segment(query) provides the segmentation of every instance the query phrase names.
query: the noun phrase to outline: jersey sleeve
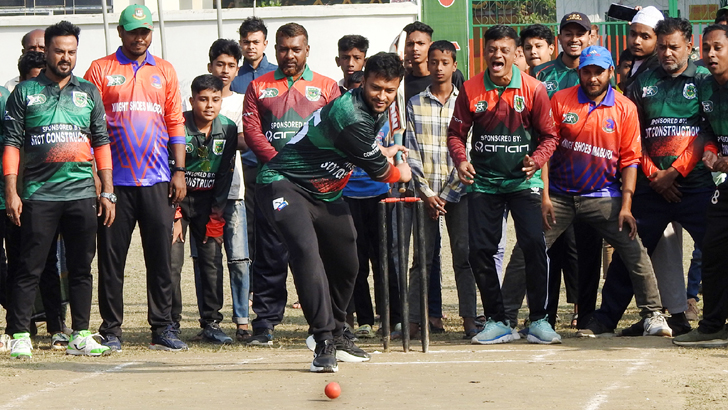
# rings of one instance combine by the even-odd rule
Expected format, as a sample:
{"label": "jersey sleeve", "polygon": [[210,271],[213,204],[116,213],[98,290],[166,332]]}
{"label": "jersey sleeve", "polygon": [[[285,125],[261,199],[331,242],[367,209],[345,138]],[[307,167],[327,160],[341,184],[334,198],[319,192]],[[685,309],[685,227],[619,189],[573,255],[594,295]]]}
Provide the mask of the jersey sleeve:
{"label": "jersey sleeve", "polygon": [[[635,104],[641,133],[644,134],[644,113],[642,107],[643,107],[641,90],[640,79],[638,78],[625,90],[624,95],[628,98]],[[654,173],[660,170],[656,165],[649,155],[644,145],[642,145],[642,155],[640,159],[640,165],[644,174],[648,177]],[[643,140],[641,144],[644,144]]]}
{"label": "jersey sleeve", "polygon": [[209,237],[219,237],[223,235],[222,229],[225,223],[223,216],[225,207],[227,203],[227,199],[232,181],[233,174],[232,169],[234,165],[233,158],[236,151],[237,139],[237,127],[233,122],[223,124],[225,136],[225,146],[221,160],[220,167],[216,173],[214,187],[212,193],[213,199],[211,207],[211,213],[206,228],[206,235]]}
{"label": "jersey sleeve", "polygon": [[260,163],[264,164],[268,162],[277,155],[277,152],[263,133],[260,119],[258,103],[259,103],[259,94],[256,87],[256,82],[254,81],[249,84],[244,102],[243,115],[243,129],[245,141],[250,150],[254,153]]}
{"label": "jersey sleeve", "polygon": [[101,96],[96,86],[93,85],[89,87],[91,96],[94,106],[91,113],[90,120],[91,146],[95,148],[111,143],[109,137],[107,130],[105,110]]}
{"label": "jersey sleeve", "polygon": [[100,65],[98,61],[92,61],[90,68],[86,72],[84,76],[85,80],[90,82],[96,86],[101,96],[103,102],[103,76]]}
{"label": "jersey sleeve", "polygon": [[16,87],[8,99],[6,106],[6,110],[4,114],[4,145],[21,149],[24,143],[26,104],[25,92],[23,87]]}
{"label": "jersey sleeve", "polygon": [[544,85],[539,83],[534,91],[532,112],[532,123],[539,136],[539,143],[532,156],[539,169],[547,162],[558,145],[559,139],[555,125],[552,112],[551,103]]}
{"label": "jersey sleeve", "polygon": [[619,158],[620,170],[632,166],[639,165],[642,154],[641,145],[641,137],[639,125],[639,121],[636,108],[631,101],[627,101],[622,112],[622,127],[620,130],[620,147]]}
{"label": "jersey sleeve", "polygon": [[167,77],[166,92],[165,109],[164,118],[167,129],[170,144],[185,144],[185,138],[184,119],[182,115],[181,100],[177,75],[173,68],[170,66],[164,71]]}
{"label": "jersey sleeve", "polygon": [[360,123],[355,123],[344,128],[334,143],[335,147],[346,155],[347,159],[355,165],[361,168],[374,180],[380,182],[388,182],[392,175],[392,167],[380,150],[376,138],[377,131],[370,126],[365,126]]}
{"label": "jersey sleeve", "polygon": [[448,149],[456,167],[462,162],[467,160],[467,150],[466,146],[467,138],[473,122],[473,113],[470,109],[469,104],[469,97],[464,86],[456,100],[452,118],[448,127],[447,136],[447,141]]}

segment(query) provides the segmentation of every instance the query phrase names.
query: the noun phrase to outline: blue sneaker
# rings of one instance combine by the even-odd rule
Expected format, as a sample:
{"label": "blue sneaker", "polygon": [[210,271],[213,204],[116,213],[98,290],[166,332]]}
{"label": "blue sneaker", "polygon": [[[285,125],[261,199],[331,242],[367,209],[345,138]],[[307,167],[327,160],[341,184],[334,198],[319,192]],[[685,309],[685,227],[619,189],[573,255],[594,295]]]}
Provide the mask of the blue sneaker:
{"label": "blue sneaker", "polygon": [[561,336],[555,332],[545,316],[544,318],[530,323],[528,333],[527,340],[529,343],[544,344],[558,344],[562,343]]}
{"label": "blue sneaker", "polygon": [[212,323],[206,324],[206,326],[202,332],[202,340],[208,342],[216,344],[232,344],[233,342],[232,338],[227,335],[220,327],[218,323]]}
{"label": "blue sneaker", "polygon": [[171,323],[160,333],[153,332],[152,339],[149,348],[153,350],[160,350],[176,352],[189,349],[187,345],[179,339],[178,334],[179,332]]}
{"label": "blue sneaker", "polygon": [[101,345],[108,347],[111,351],[120,352],[122,351],[122,340],[118,337],[112,334],[102,335],[102,341]]}
{"label": "blue sneaker", "polygon": [[483,330],[471,339],[471,344],[488,344],[507,343],[513,341],[513,331],[509,325],[500,321],[496,322],[489,318],[486,322]]}

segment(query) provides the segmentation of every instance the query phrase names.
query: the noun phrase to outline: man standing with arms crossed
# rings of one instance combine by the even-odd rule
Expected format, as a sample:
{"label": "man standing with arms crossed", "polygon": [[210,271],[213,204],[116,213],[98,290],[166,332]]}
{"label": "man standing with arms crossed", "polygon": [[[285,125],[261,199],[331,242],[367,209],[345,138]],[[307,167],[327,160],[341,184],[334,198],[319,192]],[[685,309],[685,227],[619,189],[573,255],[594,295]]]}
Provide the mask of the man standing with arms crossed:
{"label": "man standing with arms crossed", "polygon": [[[692,50],[692,26],[688,20],[668,18],[659,22],[655,28],[657,36],[657,54],[660,65],[639,75],[624,94],[636,104],[642,135],[642,156],[632,208],[640,237],[651,256],[670,221],[679,222],[692,236],[699,250],[702,246],[706,225],[706,213],[710,198],[716,188],[710,172],[700,160],[704,144],[699,135],[701,118],[696,86],[710,74],[706,68],[695,66],[689,58]],[[609,329],[614,329],[632,299],[632,284],[627,270],[619,254],[614,254],[602,292],[602,305],[593,316]],[[663,306],[671,314],[667,321],[675,337],[692,329],[684,314],[688,308],[682,269],[655,270]],[[644,331],[642,320],[621,331],[621,336],[642,336]]]}
{"label": "man standing with arms crossed", "polygon": [[[11,290],[12,296],[8,312],[7,333],[12,334],[11,358],[28,359],[32,357],[29,330],[35,291],[45,266],[47,255],[58,230],[66,240],[69,276],[69,298],[71,309],[73,333],[66,349],[66,354],[96,356],[110,354],[109,348],[98,344],[89,330],[93,280],[91,265],[95,252],[95,236],[97,222],[108,228],[114,221],[115,210],[109,144],[101,98],[93,84],[73,76],[80,29],[67,21],[63,21],[46,29],[45,36],[48,47],[46,54],[47,68],[37,77],[19,85],[9,99],[4,121],[5,133],[3,160],[7,217],[20,228],[20,249],[19,268]],[[97,200],[92,163],[95,158],[103,192]],[[16,191],[20,162],[20,149],[24,150],[22,193]]]}
{"label": "man standing with arms crossed", "polygon": [[[289,23],[280,27],[276,34],[276,56],[279,67],[276,71],[267,74],[250,83],[246,95],[243,112],[243,123],[245,142],[255,154],[261,166],[272,160],[304,124],[313,112],[340,96],[338,84],[333,80],[313,72],[306,64],[309,51],[307,30],[297,23]],[[255,231],[256,235],[256,249],[252,275],[253,309],[258,317],[252,321],[253,333],[247,344],[257,346],[272,346],[273,328],[282,321],[287,299],[286,282],[288,267],[288,251],[271,222],[265,219],[261,206],[256,203]]]}
{"label": "man standing with arms crossed", "polygon": [[[549,268],[541,221],[541,193],[543,186],[540,176],[540,168],[548,161],[558,142],[546,89],[543,85],[528,75],[523,75],[514,65],[518,36],[513,28],[498,24],[487,30],[484,36],[487,71],[465,82],[457,98],[453,115],[448,131],[448,148],[462,182],[468,186],[469,260],[481,295],[487,321],[483,330],[471,339],[473,343],[483,344],[506,343],[514,340],[510,325],[506,319],[500,285],[495,265],[495,257],[502,234],[502,219],[506,205],[514,218],[517,238],[525,256],[530,316],[529,343],[561,343],[561,338],[548,322],[546,311],[548,297],[547,290]],[[470,163],[466,150],[466,141],[471,127],[473,136]]]}
{"label": "man standing with arms crossed", "polygon": [[[101,226],[98,233],[99,265],[99,307],[103,322],[99,330],[105,339],[105,344],[114,350],[121,350],[122,338],[124,269],[134,227],[138,220],[144,250],[147,273],[148,319],[152,332],[151,349],[174,351],[186,350],[188,346],[179,339],[171,317],[172,287],[170,260],[174,211],[173,204],[179,203],[186,195],[185,172],[185,134],[177,76],[171,64],[150,54],[148,50],[152,40],[153,25],[151,12],[144,5],[130,5],[121,14],[117,29],[123,45],[113,54],[93,62],[85,77],[99,88],[105,105],[114,169],[114,184],[118,202],[116,223],[111,227]],[[174,168],[170,169],[168,162],[168,145],[173,150]]]}

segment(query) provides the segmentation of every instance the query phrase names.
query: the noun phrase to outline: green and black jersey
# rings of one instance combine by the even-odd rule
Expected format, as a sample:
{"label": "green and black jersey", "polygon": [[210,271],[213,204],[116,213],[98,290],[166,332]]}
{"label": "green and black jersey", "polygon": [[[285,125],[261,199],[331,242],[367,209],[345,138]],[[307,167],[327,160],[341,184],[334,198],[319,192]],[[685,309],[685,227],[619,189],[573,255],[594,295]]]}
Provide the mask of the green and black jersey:
{"label": "green and black jersey", "polygon": [[[4,139],[3,122],[5,114],[6,108],[6,103],[10,95],[10,92],[7,88],[0,86],[0,144],[3,144]],[[2,170],[2,162],[0,157],[0,210],[5,209],[5,187],[3,175]]]}
{"label": "green and black jersey", "polygon": [[[698,95],[703,121],[701,125],[701,133],[705,141],[713,143],[717,146],[717,153],[725,157],[728,156],[728,84],[721,85],[711,76],[701,81],[698,87]],[[720,185],[725,189],[728,185],[728,179]]]}
{"label": "green and black jersey", "polygon": [[188,193],[209,191],[213,197],[212,208],[221,214],[225,206],[233,174],[231,170],[233,165],[232,161],[237,145],[237,126],[233,121],[222,115],[218,116],[213,122],[209,136],[200,131],[195,124],[192,110],[183,113],[185,121],[186,141],[186,164],[187,171],[185,175]]}
{"label": "green and black jersey", "polygon": [[563,52],[553,60],[542,64],[533,68],[532,72],[535,77],[544,84],[550,99],[556,92],[579,84],[579,78],[577,68],[569,68],[562,62]]}
{"label": "green and black jersey", "polygon": [[72,75],[66,86],[62,89],[42,72],[38,77],[21,83],[15,89],[8,100],[4,122],[4,145],[24,150],[22,198],[41,201],[67,201],[97,197],[92,172],[92,148],[109,144],[104,107],[98,90],[94,84]]}
{"label": "green and black jersey", "polygon": [[392,168],[380,151],[376,138],[377,134],[387,119],[387,113],[372,114],[363,99],[361,89],[356,89],[345,94],[312,114],[311,118],[298,132],[258,174],[257,183],[264,184],[283,179],[287,179],[309,192],[316,198],[326,201],[332,201],[341,197],[341,192],[348,180],[354,166],[361,167],[373,180],[384,181],[389,176]]}
{"label": "green and black jersey", "polygon": [[672,77],[660,66],[646,71],[639,75],[624,94],[633,101],[637,107],[640,123],[643,156],[641,162],[642,171],[638,175],[638,184],[649,184],[647,177],[658,170],[663,170],[673,167],[681,174],[676,181],[682,190],[714,188],[710,172],[701,161],[704,143],[699,137],[701,118],[697,87],[704,80],[711,75],[705,67],[697,67],[690,61],[686,70],[676,77]]}

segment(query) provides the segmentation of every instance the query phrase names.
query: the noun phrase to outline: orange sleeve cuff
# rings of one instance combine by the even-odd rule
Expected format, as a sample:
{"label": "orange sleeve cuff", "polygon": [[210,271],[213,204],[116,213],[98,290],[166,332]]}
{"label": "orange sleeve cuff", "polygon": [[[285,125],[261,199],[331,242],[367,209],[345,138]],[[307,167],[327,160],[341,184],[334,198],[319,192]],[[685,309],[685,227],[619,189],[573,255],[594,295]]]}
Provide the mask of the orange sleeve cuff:
{"label": "orange sleeve cuff", "polygon": [[220,237],[223,236],[223,228],[226,222],[221,217],[213,214],[211,214],[208,222],[206,226],[206,236],[210,238]]}
{"label": "orange sleeve cuff", "polygon": [[401,175],[400,171],[397,167],[390,164],[390,169],[391,171],[389,177],[385,180],[380,182],[390,183],[394,183],[399,182]]}
{"label": "orange sleeve cuff", "polygon": [[112,170],[112,162],[110,150],[110,146],[111,145],[107,144],[94,148],[94,157],[96,161],[96,166],[98,170]]}
{"label": "orange sleeve cuff", "polygon": [[182,218],[181,207],[177,206],[175,210],[174,220],[176,221]]}
{"label": "orange sleeve cuff", "polygon": [[718,153],[718,148],[717,146],[713,141],[706,143],[704,147],[704,151],[708,151],[712,152],[717,155]]}
{"label": "orange sleeve cuff", "polygon": [[3,156],[3,169],[4,175],[18,175],[20,156],[19,149],[15,147],[9,146],[5,146]]}

